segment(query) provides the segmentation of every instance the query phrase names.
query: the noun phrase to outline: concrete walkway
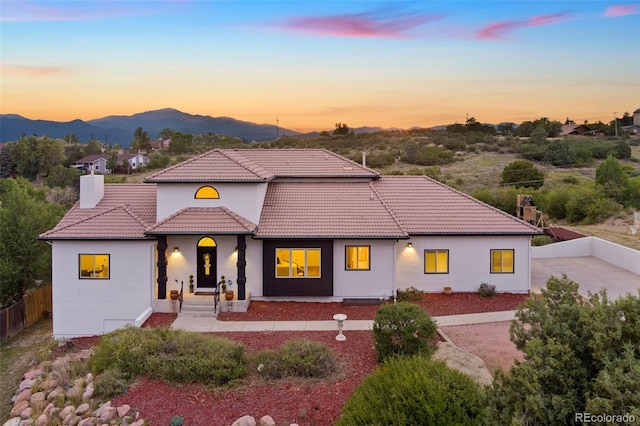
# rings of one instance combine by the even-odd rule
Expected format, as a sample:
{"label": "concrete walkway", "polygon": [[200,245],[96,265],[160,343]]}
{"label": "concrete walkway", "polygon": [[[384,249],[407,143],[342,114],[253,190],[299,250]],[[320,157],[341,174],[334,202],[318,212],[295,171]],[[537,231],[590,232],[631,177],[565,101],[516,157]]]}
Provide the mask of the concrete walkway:
{"label": "concrete walkway", "polygon": [[[280,331],[337,331],[337,321],[219,321],[212,317],[180,316],[172,324],[172,328],[195,332],[219,332]],[[445,316],[433,317],[439,326],[447,326],[475,324],[508,321],[514,319],[515,311],[494,312]],[[372,330],[373,326],[373,320],[351,320],[347,319],[344,323],[343,331]]]}

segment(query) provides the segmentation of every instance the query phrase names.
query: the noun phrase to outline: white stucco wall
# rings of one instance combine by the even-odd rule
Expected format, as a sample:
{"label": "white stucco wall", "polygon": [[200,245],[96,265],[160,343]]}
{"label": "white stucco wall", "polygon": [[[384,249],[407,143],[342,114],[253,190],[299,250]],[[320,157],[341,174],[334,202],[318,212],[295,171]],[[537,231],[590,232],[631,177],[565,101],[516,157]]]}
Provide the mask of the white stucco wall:
{"label": "white stucco wall", "polygon": [[[160,221],[186,207],[225,207],[239,215],[257,224],[259,220],[268,183],[182,183],[178,184],[172,183],[162,183],[157,185],[157,220]],[[215,188],[219,194],[220,199],[194,199],[197,189],[205,185],[209,185]]]}
{"label": "white stucco wall", "polygon": [[[167,290],[179,290],[179,285],[174,280],[184,281],[184,291],[188,292],[189,275],[194,275],[194,284],[197,291],[197,244],[200,238],[206,236],[167,236]],[[216,272],[218,280],[222,274],[227,279],[233,280],[232,290],[237,291],[237,256],[235,249],[237,242],[237,235],[205,235],[211,237],[215,240],[217,247]],[[254,296],[262,296],[262,241],[254,240],[249,236],[245,236],[246,248],[246,292]],[[172,252],[174,247],[179,247],[179,253]]]}
{"label": "white stucco wall", "polygon": [[[395,240],[335,240],[333,244],[334,297],[345,298],[390,298],[394,292],[394,268],[393,261]],[[347,245],[370,246],[370,270],[345,270],[345,249]]]}
{"label": "white stucco wall", "polygon": [[[55,338],[64,338],[99,335],[135,322],[145,311],[149,312],[154,286],[154,242],[148,241],[54,241],[52,245],[53,281],[52,291],[53,303],[53,334]],[[110,254],[110,279],[79,279],[79,254]]]}
{"label": "white stucco wall", "polygon": [[[413,287],[426,292],[441,292],[445,286],[452,287],[453,291],[464,292],[475,292],[483,282],[495,285],[498,292],[527,293],[530,288],[530,236],[430,236],[428,237],[414,237],[406,241],[398,241],[396,255],[397,260],[396,277],[396,284],[399,289]],[[449,250],[449,274],[424,274],[424,253],[425,249],[436,249]],[[514,273],[490,273],[490,253],[491,249],[514,249]],[[406,247],[409,242],[413,243],[413,248]]]}
{"label": "white stucco wall", "polygon": [[587,237],[555,243],[543,246],[536,247],[532,247],[532,258],[586,257],[592,256],[611,264],[634,273],[640,275],[640,251],[636,250],[595,237]]}

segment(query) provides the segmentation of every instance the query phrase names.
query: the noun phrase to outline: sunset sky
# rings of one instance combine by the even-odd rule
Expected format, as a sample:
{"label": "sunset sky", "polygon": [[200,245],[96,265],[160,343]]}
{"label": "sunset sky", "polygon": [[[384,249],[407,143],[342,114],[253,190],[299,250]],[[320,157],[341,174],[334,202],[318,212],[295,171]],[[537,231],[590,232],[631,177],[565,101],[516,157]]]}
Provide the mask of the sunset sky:
{"label": "sunset sky", "polygon": [[297,131],[332,130],[338,121],[351,127],[372,126],[407,128],[465,122],[467,115],[485,123],[520,122],[545,117],[563,122],[567,117],[577,122],[607,121],[640,108],[640,2],[621,3],[604,1],[371,1],[211,1],[203,0],[143,1],[0,1],[0,113],[53,121],[88,120],[111,115],[126,115],[169,107],[192,114],[232,117],[239,120],[275,124]]}

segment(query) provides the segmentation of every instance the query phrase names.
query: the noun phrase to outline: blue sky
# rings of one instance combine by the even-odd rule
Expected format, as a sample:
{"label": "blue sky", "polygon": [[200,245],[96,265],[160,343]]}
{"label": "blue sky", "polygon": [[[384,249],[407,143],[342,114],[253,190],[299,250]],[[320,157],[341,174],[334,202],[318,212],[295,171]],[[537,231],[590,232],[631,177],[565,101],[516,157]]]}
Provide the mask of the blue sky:
{"label": "blue sky", "polygon": [[52,120],[92,119],[110,115],[126,115],[170,106],[192,114],[230,117],[260,123],[271,123],[295,130],[331,130],[338,121],[350,126],[425,127],[464,121],[467,115],[483,122],[522,121],[543,117],[563,121],[568,117],[578,122],[608,121],[640,107],[640,3],[596,1],[321,1],[98,1],[0,1],[1,93],[0,113],[18,113],[29,118]]}

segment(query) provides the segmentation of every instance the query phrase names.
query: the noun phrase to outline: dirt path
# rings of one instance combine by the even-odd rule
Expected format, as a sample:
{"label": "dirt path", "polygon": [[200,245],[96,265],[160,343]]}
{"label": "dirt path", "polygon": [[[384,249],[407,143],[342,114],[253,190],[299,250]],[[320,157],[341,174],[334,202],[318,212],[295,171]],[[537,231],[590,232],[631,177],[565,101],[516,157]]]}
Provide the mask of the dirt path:
{"label": "dirt path", "polygon": [[505,372],[513,365],[514,359],[523,360],[523,355],[509,339],[509,328],[510,322],[496,322],[483,324],[456,326],[441,327],[442,330],[454,344],[478,356],[483,359],[489,371],[492,372],[497,368],[501,368]]}

